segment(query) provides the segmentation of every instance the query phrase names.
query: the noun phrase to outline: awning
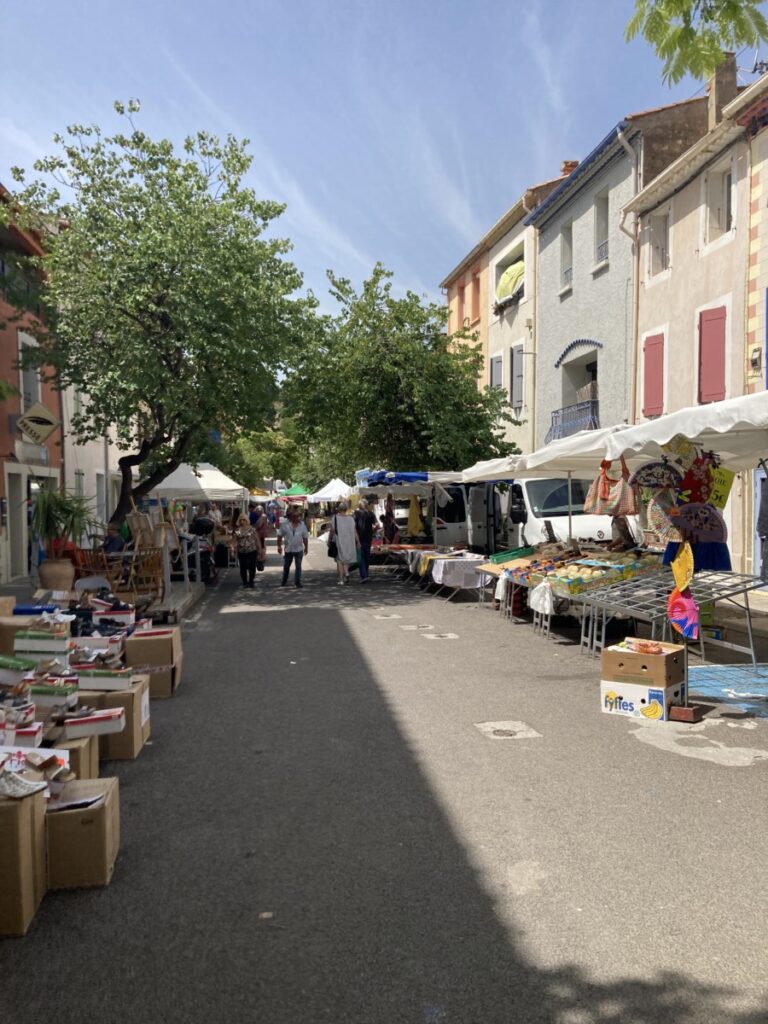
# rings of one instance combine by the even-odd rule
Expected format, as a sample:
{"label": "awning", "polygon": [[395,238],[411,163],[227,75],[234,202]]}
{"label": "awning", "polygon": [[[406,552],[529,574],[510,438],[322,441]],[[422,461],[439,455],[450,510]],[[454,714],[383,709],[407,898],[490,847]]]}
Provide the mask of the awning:
{"label": "awning", "polygon": [[348,498],[352,490],[344,481],[338,478],[334,478],[316,493],[307,496],[308,503],[320,503],[337,501]]}
{"label": "awning", "polygon": [[246,501],[248,497],[247,489],[236,483],[215,466],[205,463],[199,463],[196,468],[189,464],[183,464],[160,483],[152,492],[159,497],[187,501],[222,501],[239,502]]}
{"label": "awning", "polygon": [[724,467],[736,471],[755,467],[759,458],[768,455],[768,391],[752,394],[709,404],[689,407],[644,423],[625,428],[607,439],[605,458],[617,459],[622,453],[637,462],[637,457],[658,458],[664,454],[661,446],[679,434],[690,440],[703,450],[715,452]]}
{"label": "awning", "polygon": [[496,288],[495,297],[500,302],[513,297],[516,293],[524,285],[525,266],[523,260],[519,260],[506,268],[502,273]]}

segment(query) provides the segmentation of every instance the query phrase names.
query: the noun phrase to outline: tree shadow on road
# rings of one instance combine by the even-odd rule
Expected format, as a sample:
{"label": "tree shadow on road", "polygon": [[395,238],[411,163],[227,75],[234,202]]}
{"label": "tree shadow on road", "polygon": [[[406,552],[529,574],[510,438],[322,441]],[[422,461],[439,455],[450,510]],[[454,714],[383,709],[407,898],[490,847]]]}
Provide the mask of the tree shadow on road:
{"label": "tree shadow on road", "polygon": [[14,1007],[13,1024],[38,1024],[53,1006],[58,1024],[82,1020],[315,1024],[764,1024],[766,1011],[743,1014],[729,1008],[738,994],[727,985],[697,986],[681,971],[598,984],[576,965],[544,970],[526,955],[524,935],[505,921],[422,768],[419,751],[405,732],[338,609],[312,603],[249,618],[218,613],[233,594],[223,587],[207,609],[209,628],[188,634],[184,686],[176,700],[153,703],[153,747],[138,762],[115,766],[123,786],[124,848],[112,886],[105,891],[49,895],[31,935],[5,949],[4,1001]]}

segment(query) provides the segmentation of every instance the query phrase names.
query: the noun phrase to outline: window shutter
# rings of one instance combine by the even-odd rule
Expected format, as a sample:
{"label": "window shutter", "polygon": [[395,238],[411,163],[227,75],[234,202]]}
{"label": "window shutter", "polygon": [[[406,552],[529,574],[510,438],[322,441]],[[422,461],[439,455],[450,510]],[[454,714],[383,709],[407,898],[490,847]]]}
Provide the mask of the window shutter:
{"label": "window shutter", "polygon": [[524,403],[523,378],[523,346],[519,345],[511,348],[511,385],[510,389],[511,399],[511,404],[514,409],[521,409]]}
{"label": "window shutter", "polygon": [[726,394],[725,381],[725,325],[726,311],[724,306],[705,311],[700,314],[699,329],[699,402],[703,404],[724,399]]}
{"label": "window shutter", "polygon": [[490,365],[490,387],[498,387],[502,386],[502,356],[491,358]]}
{"label": "window shutter", "polygon": [[643,353],[643,415],[647,417],[661,415],[664,408],[664,334],[651,335],[645,339]]}

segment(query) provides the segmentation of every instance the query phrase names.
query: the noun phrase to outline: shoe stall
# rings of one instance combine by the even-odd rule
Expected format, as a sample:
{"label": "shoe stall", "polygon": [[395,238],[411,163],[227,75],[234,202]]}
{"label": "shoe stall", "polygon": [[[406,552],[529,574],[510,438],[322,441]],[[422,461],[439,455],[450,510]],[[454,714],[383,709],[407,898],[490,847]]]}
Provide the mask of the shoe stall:
{"label": "shoe stall", "polygon": [[109,774],[109,762],[137,759],[151,735],[150,699],[174,696],[181,682],[182,662],[181,632],[177,627],[156,627],[141,612],[105,587],[74,592],[38,594],[39,603],[17,607],[13,598],[1,598],[0,633],[0,935],[25,935],[47,891],[109,885],[119,851],[120,799],[118,780]]}

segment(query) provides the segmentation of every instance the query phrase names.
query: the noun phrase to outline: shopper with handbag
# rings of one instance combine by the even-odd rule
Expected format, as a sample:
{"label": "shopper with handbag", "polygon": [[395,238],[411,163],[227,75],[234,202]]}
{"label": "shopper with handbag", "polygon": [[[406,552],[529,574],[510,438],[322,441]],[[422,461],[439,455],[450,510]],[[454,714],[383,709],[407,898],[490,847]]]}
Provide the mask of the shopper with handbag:
{"label": "shopper with handbag", "polygon": [[329,533],[329,556],[335,557],[338,577],[337,584],[342,585],[348,582],[349,576],[349,565],[357,561],[357,549],[360,545],[358,533],[354,519],[349,514],[349,507],[347,501],[340,501],[336,513],[333,517]]}

